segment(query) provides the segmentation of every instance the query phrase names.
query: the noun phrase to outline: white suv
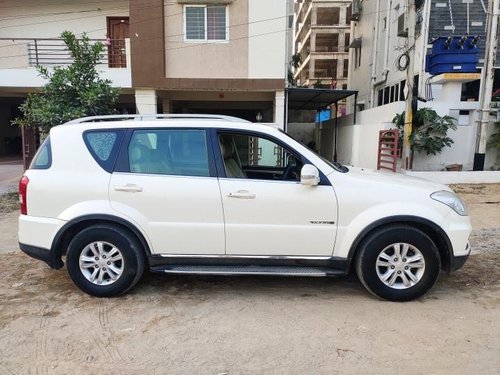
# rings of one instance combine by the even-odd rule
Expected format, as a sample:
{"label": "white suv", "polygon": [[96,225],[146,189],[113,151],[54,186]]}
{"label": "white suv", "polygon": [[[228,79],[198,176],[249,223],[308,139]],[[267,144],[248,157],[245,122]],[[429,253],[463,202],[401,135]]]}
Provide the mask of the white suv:
{"label": "white suv", "polygon": [[109,116],[79,119],[53,128],[20,182],[21,214],[19,220],[19,240],[22,251],[56,269],[63,267],[63,255],[70,277],[80,289],[94,296],[114,296],[126,292],[136,284],[146,266],[152,271],[183,274],[321,276],[345,275],[353,267],[364,286],[375,295],[394,301],[412,300],[426,293],[436,281],[441,270],[454,271],[463,265],[469,254],[470,221],[462,201],[446,186],[397,174],[366,171],[329,162],[286,134],[271,127],[222,116]]}

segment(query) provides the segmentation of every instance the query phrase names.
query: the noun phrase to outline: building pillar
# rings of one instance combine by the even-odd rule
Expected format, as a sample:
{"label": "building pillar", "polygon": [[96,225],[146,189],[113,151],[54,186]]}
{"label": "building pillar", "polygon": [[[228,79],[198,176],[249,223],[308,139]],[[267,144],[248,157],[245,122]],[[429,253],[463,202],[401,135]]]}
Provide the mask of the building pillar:
{"label": "building pillar", "polygon": [[152,89],[136,89],[135,92],[136,109],[138,114],[157,114],[157,100],[156,91]]}
{"label": "building pillar", "polygon": [[315,67],[316,59],[312,54],[309,60],[309,76],[308,78],[309,82],[308,87],[312,87],[312,86],[316,81],[316,76]]}
{"label": "building pillar", "polygon": [[311,14],[311,26],[316,26],[317,24],[317,10],[318,12],[317,4],[313,3],[312,5]]}
{"label": "building pillar", "polygon": [[125,38],[125,45],[126,63],[126,67],[130,69],[131,69],[131,49],[130,38]]}
{"label": "building pillar", "polygon": [[347,21],[347,8],[345,7],[340,7],[339,12],[339,25],[348,25],[351,23]]}
{"label": "building pillar", "polygon": [[275,94],[274,106],[273,110],[274,118],[274,122],[278,124],[280,129],[284,130],[285,128],[284,120],[285,102],[285,92],[283,91],[276,91]]}
{"label": "building pillar", "polygon": [[338,45],[338,52],[344,52],[345,50],[345,30],[339,30]]}
{"label": "building pillar", "polygon": [[335,78],[337,82],[337,89],[342,89],[341,84],[339,81],[344,79],[343,73],[344,67],[344,60],[343,58],[339,58],[338,60],[337,58],[337,67],[336,76]]}

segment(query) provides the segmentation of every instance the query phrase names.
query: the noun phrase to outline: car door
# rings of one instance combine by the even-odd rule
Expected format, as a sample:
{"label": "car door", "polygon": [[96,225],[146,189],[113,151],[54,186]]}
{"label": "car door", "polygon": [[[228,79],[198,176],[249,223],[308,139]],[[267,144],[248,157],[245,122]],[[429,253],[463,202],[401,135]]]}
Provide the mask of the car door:
{"label": "car door", "polygon": [[213,152],[207,146],[207,132],[203,129],[169,129],[138,129],[130,131],[120,153],[117,164],[109,185],[109,195],[112,208],[129,218],[143,229],[151,243],[153,253],[162,253],[186,255],[207,254],[225,254],[223,215],[219,187],[213,163]]}
{"label": "car door", "polygon": [[245,132],[219,131],[213,148],[220,152],[218,156],[219,170],[221,175],[219,180],[225,220],[226,246],[226,255],[291,256],[332,256],[336,232],[337,205],[334,190],[326,178],[317,186],[307,186],[300,184],[300,168],[308,161],[288,147],[281,141],[260,133]]}

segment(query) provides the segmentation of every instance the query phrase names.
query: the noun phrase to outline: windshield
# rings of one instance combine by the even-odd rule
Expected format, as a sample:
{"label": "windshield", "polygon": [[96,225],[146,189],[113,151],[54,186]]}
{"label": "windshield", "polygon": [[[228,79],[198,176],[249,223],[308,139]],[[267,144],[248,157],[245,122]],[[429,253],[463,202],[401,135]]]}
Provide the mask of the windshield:
{"label": "windshield", "polygon": [[348,167],[338,162],[333,162],[327,159],[319,154],[314,150],[289,134],[285,132],[281,129],[278,129],[281,133],[301,144],[305,147],[312,152],[322,160],[338,172],[345,173],[349,171]]}

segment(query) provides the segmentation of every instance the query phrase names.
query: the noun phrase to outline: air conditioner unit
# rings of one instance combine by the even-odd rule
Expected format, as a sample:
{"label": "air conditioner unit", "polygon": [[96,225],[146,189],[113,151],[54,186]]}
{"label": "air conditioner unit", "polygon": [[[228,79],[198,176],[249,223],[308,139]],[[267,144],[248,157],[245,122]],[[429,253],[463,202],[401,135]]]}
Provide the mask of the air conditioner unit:
{"label": "air conditioner unit", "polygon": [[362,9],[361,0],[353,0],[352,3],[352,11],[350,19],[352,21],[358,21],[360,18]]}
{"label": "air conditioner unit", "polygon": [[400,37],[408,37],[408,28],[406,24],[406,18],[404,13],[398,17],[398,21],[397,36]]}

